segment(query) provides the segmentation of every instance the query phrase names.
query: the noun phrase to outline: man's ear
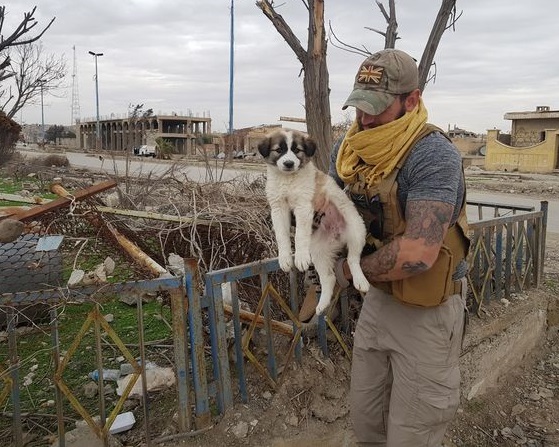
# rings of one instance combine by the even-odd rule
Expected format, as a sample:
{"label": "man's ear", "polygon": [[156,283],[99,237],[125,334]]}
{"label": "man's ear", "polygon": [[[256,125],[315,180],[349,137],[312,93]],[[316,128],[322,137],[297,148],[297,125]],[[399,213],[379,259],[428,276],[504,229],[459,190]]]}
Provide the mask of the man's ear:
{"label": "man's ear", "polygon": [[421,96],[421,93],[419,89],[415,89],[407,96],[404,105],[407,112],[413,111],[418,104]]}
{"label": "man's ear", "polygon": [[308,137],[307,136],[304,140],[304,146],[305,150],[304,151],[306,155],[310,157],[314,155],[317,149],[316,143],[315,142],[312,138]]}
{"label": "man's ear", "polygon": [[258,150],[261,155],[265,158],[269,156],[270,152],[271,143],[271,139],[268,137],[261,141],[258,145]]}

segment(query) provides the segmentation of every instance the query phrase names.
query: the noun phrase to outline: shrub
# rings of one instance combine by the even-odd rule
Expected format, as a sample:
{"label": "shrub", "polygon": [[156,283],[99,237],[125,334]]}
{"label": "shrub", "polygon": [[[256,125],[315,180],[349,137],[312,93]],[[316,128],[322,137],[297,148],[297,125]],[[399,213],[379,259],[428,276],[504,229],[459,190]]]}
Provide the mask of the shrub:
{"label": "shrub", "polygon": [[64,155],[50,154],[42,159],[42,163],[44,166],[48,166],[65,167],[69,166],[69,162],[68,158]]}
{"label": "shrub", "polygon": [[0,165],[5,164],[13,155],[15,151],[15,145],[19,138],[21,130],[21,126],[6,115],[4,112],[0,111]]}

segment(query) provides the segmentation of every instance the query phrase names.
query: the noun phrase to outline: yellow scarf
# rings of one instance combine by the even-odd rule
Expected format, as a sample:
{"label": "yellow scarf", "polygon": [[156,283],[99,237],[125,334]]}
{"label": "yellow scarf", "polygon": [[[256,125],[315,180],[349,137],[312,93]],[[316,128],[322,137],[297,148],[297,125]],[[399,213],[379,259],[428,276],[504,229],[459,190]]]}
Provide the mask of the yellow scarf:
{"label": "yellow scarf", "polygon": [[427,120],[427,111],[421,98],[419,104],[412,110],[399,119],[376,128],[359,131],[356,120],[351,126],[342,142],[337,156],[336,167],[339,176],[344,183],[354,183],[358,181],[363,181],[369,186],[375,186],[383,179],[390,174],[416,137],[422,129]]}

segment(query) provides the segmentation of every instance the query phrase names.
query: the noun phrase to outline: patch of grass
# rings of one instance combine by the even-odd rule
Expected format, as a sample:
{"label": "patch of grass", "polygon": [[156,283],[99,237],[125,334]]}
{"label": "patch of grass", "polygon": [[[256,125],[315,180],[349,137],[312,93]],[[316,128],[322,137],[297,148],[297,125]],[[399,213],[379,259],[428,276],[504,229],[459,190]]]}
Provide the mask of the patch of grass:
{"label": "patch of grass", "polygon": [[[0,193],[11,194],[16,194],[25,189],[31,189],[34,197],[35,196],[46,199],[57,199],[56,195],[44,190],[44,185],[42,181],[36,178],[15,179],[2,177],[0,175]],[[28,205],[30,204],[24,201],[20,202],[4,200],[0,200],[0,206],[17,206]]]}
{"label": "patch of grass", "polygon": [[[53,344],[51,331],[48,326],[39,326],[28,332],[18,332],[17,341],[17,354],[21,360],[19,373],[20,389],[19,394],[22,412],[55,414],[53,403],[55,397]],[[92,415],[97,415],[99,400],[98,396],[87,398],[84,393],[84,386],[92,380],[87,375],[97,368],[95,326],[94,321],[86,330],[75,351],[70,356],[67,366],[62,374],[62,379],[80,404]],[[171,352],[165,354],[166,350],[160,345],[169,345],[172,349],[171,313],[169,307],[160,305],[155,299],[142,306],[145,345],[147,359],[161,366],[168,366],[173,357]],[[118,337],[131,353],[134,358],[139,358],[138,309],[119,301],[116,296],[105,301],[99,305],[101,314],[105,316],[111,314],[114,318],[109,324]],[[61,358],[66,355],[95,307],[95,303],[58,305],[57,309],[58,317],[58,339]],[[123,360],[118,358],[124,355],[109,334],[101,328],[102,367],[106,369],[119,369]],[[67,397],[63,397],[64,411],[65,416],[75,419],[82,419]],[[109,413],[120,398],[115,393],[111,392],[106,397],[106,408]],[[11,399],[2,403],[3,411],[8,412],[12,411]],[[0,364],[7,364],[7,352],[4,348],[0,354]],[[0,430],[8,428],[11,420],[0,419]],[[8,377],[0,368],[0,378]],[[106,382],[115,390],[116,382]],[[149,346],[157,341],[158,348]]]}

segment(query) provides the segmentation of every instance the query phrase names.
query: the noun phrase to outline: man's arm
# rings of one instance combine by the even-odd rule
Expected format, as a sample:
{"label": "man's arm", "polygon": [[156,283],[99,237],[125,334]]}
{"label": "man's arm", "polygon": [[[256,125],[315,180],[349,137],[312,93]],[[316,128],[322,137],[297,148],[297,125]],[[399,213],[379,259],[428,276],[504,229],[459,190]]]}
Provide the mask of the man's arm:
{"label": "man's arm", "polygon": [[454,207],[450,204],[438,201],[409,201],[406,205],[406,228],[404,234],[398,237],[375,252],[362,258],[361,263],[364,274],[370,282],[398,280],[419,274],[431,268],[436,260],[451,219]]}

